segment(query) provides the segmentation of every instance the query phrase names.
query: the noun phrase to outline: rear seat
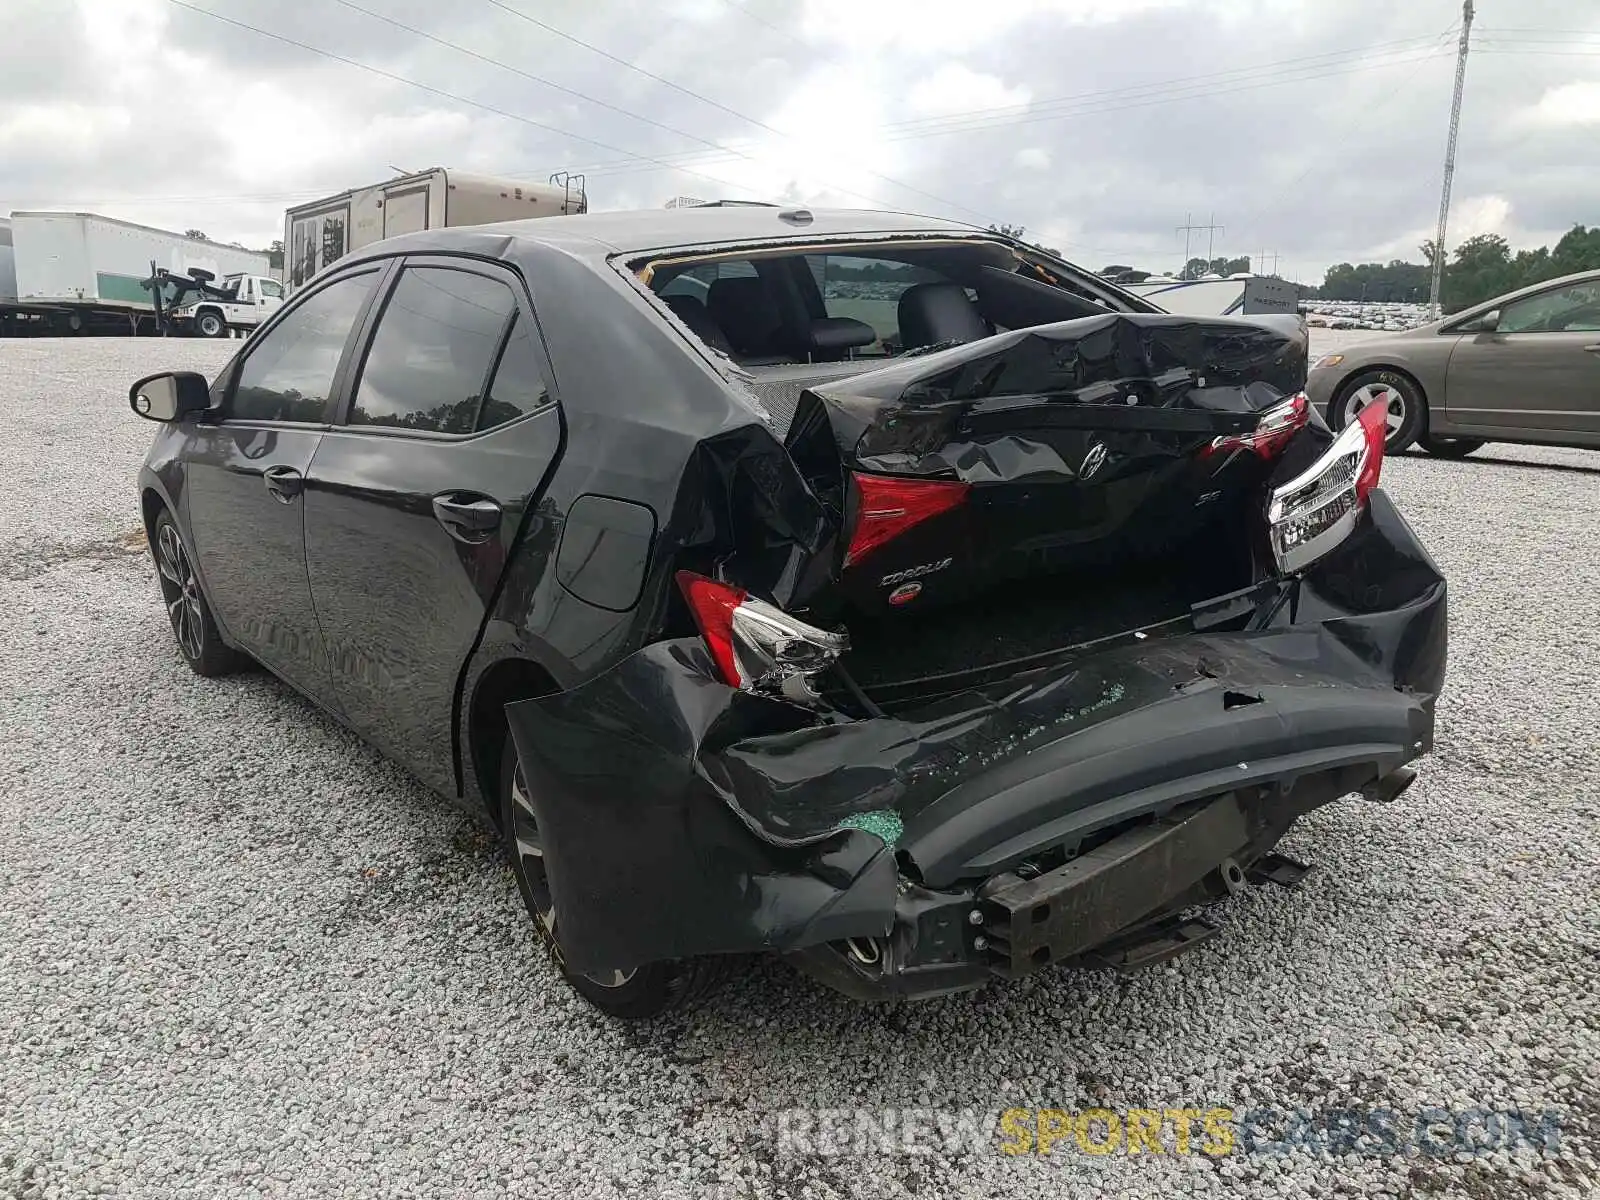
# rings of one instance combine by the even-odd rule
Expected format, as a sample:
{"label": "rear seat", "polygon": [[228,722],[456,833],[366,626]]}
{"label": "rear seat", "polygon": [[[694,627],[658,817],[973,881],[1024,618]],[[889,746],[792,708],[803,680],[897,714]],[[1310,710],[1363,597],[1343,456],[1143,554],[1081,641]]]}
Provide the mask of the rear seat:
{"label": "rear seat", "polygon": [[713,349],[732,356],[733,350],[723,331],[710,314],[705,304],[693,296],[679,294],[662,297],[663,303],[698,337]]}
{"label": "rear seat", "polygon": [[899,300],[897,314],[902,349],[907,350],[947,342],[971,342],[987,337],[993,332],[963,288],[954,282],[916,284],[906,289]]}

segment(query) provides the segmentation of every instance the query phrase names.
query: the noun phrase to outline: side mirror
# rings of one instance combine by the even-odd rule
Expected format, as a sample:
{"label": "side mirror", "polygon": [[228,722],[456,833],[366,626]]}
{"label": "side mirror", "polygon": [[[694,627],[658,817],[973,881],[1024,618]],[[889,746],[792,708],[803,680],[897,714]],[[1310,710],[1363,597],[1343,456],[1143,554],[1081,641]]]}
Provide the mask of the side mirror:
{"label": "side mirror", "polygon": [[1493,332],[1497,330],[1501,317],[1501,310],[1495,309],[1479,317],[1474,323],[1474,330],[1480,332]]}
{"label": "side mirror", "polygon": [[146,377],[133,384],[129,393],[130,406],[137,415],[157,422],[174,422],[207,410],[211,405],[209,389],[204,376],[193,371],[159,373]]}

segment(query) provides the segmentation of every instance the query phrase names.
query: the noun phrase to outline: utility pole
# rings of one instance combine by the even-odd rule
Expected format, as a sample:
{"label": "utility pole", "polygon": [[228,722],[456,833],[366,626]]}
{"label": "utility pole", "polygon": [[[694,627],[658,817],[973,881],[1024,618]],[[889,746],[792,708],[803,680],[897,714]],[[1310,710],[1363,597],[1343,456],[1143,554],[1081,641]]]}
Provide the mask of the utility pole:
{"label": "utility pole", "polygon": [[1214,238],[1216,232],[1225,228],[1214,223],[1214,212],[1209,219],[1213,223],[1202,225],[1195,225],[1192,220],[1192,213],[1187,213],[1186,222],[1183,226],[1176,227],[1177,232],[1182,232],[1185,236],[1184,266],[1186,268],[1190,259],[1190,232],[1208,231],[1208,245],[1207,264],[1214,258]]}
{"label": "utility pole", "polygon": [[1474,14],[1474,0],[1463,0],[1463,25],[1459,41],[1440,206],[1434,248],[1434,258],[1430,290],[1430,307],[1434,316],[1440,314],[1442,279],[1446,255],[1445,246],[1450,202],[1467,60],[1470,46],[1470,32]]}

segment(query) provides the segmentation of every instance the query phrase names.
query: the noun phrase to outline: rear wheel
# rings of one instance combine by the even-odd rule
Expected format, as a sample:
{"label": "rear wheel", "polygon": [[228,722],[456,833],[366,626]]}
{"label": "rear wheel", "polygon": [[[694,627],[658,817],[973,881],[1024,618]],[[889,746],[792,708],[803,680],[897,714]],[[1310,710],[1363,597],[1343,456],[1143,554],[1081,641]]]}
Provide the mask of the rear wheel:
{"label": "rear wheel", "polygon": [[223,643],[189,555],[172,515],[163,509],[155,523],[152,547],[163,597],[180,654],[195,673],[209,678],[239,670],[246,662],[243,656]]}
{"label": "rear wheel", "polygon": [[526,781],[513,740],[507,736],[502,759],[500,775],[502,825],[506,844],[524,902],[535,922],[557,968],[576,991],[597,1008],[613,1016],[632,1019],[647,1018],[696,1006],[727,980],[738,961],[732,956],[713,956],[687,960],[653,963],[627,970],[587,975],[568,968],[561,950],[559,917],[549,889],[545,848]]}
{"label": "rear wheel", "polygon": [[1447,459],[1461,459],[1481,448],[1486,443],[1479,439],[1437,436],[1425,434],[1419,438],[1419,442],[1430,455]]}
{"label": "rear wheel", "polygon": [[1426,404],[1416,384],[1407,377],[1391,370],[1374,370],[1357,375],[1345,383],[1331,404],[1328,416],[1330,425],[1337,430],[1345,428],[1371,403],[1380,403],[1384,406],[1387,428],[1384,451],[1388,454],[1397,454],[1408,448],[1426,427]]}
{"label": "rear wheel", "polygon": [[198,313],[194,319],[194,328],[199,336],[207,338],[220,338],[226,336],[228,331],[226,323],[220,313],[212,309],[207,309]]}

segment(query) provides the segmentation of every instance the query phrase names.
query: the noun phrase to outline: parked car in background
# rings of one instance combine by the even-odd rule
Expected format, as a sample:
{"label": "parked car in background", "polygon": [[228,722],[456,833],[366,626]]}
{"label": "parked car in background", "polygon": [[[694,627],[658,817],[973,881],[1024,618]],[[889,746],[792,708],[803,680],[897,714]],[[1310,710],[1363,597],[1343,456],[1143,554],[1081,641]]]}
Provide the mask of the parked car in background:
{"label": "parked car in background", "polygon": [[1354,792],[1390,800],[1429,748],[1446,659],[1446,584],[1381,488],[1382,409],[1335,435],[1306,404],[1306,331],[1298,317],[1173,317],[1043,252],[969,227],[892,214],[727,207],[592,215],[416,233],[346,254],[289,300],[210,383],[184,372],[138,380],[129,403],[160,425],[138,483],[161,590],[183,658],[202,676],[259,661],[415,774],[499,826],[526,903],[571,985],[608,1013],[641,1017],[695,1001],[745,952],[778,951],[849,996],[882,999],[960,991],[1064,962],[1134,968],[1170,957],[1217,931],[1191,910],[1252,883],[1293,884],[1306,869],[1273,849],[1303,812]]}
{"label": "parked car in background", "polygon": [[1490,441],[1538,443],[1600,448],[1600,272],[1586,272],[1528,287],[1403,334],[1377,337],[1320,357],[1311,370],[1306,392],[1334,429],[1342,428],[1369,404],[1381,403],[1387,415],[1389,452],[1396,453],[1415,443],[1442,457],[1463,457]]}

